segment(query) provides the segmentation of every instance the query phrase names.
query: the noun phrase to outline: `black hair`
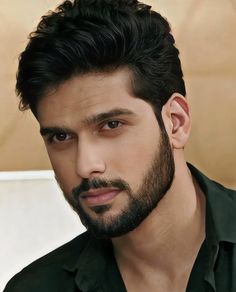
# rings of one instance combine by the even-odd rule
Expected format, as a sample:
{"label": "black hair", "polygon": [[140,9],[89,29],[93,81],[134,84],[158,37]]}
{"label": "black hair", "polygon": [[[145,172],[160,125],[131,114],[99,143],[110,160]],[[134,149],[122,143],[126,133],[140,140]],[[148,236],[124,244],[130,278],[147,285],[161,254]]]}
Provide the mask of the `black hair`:
{"label": "black hair", "polygon": [[169,23],[158,13],[152,10],[151,6],[143,4],[135,0],[75,0],[73,1],[66,1],[43,17],[34,32],[30,34],[28,44],[20,56],[17,76],[16,91],[21,99],[19,108],[23,110],[30,108],[35,115],[37,115],[37,102],[50,90],[55,89],[63,82],[74,76],[91,72],[107,72],[126,67],[130,70],[132,77],[132,87],[134,95],[147,101],[152,105],[159,121],[158,114],[163,106],[175,91],[185,96],[185,87],[178,50],[175,46],[175,41],[172,35]]}

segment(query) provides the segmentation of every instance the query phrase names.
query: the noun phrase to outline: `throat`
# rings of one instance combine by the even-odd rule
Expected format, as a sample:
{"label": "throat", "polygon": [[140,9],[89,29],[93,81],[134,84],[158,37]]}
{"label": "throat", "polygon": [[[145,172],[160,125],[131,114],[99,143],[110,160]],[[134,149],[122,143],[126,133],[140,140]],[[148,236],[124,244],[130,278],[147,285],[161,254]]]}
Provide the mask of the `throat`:
{"label": "throat", "polygon": [[147,290],[161,292],[167,291],[184,292],[186,289],[190,275],[199,251],[205,238],[205,203],[204,194],[198,190],[190,196],[182,207],[178,212],[174,212],[172,208],[168,196],[163,199],[158,206],[141,224],[140,226],[133,231],[121,237],[113,239],[114,254],[121,274],[128,291],[133,291],[138,292]]}
{"label": "throat", "polygon": [[188,243],[181,240],[175,244],[170,244],[166,246],[160,246],[155,248],[150,245],[150,250],[147,251],[142,249],[142,247],[137,248],[132,254],[132,252],[125,256],[117,251],[115,251],[115,256],[119,270],[128,292],[150,291],[163,292],[169,291],[180,292],[185,292],[186,290],[191,273],[198,254],[204,240],[204,235],[197,239],[199,240],[192,243],[190,250]]}

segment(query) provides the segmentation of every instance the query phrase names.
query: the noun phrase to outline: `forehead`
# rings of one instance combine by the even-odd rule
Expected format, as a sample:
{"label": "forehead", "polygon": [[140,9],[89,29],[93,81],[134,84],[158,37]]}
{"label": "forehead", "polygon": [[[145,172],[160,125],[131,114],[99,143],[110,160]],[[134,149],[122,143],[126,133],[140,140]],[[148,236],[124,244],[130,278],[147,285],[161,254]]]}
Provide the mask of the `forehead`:
{"label": "forehead", "polygon": [[78,122],[86,118],[90,115],[94,115],[103,112],[112,110],[114,108],[125,108],[129,110],[144,110],[145,106],[151,107],[143,100],[134,97],[132,91],[132,81],[130,72],[126,69],[124,69],[106,73],[91,73],[73,77],[59,86],[56,90],[46,95],[39,101],[37,109],[38,119],[40,124],[47,123],[51,124],[55,123],[67,123],[73,120]]}

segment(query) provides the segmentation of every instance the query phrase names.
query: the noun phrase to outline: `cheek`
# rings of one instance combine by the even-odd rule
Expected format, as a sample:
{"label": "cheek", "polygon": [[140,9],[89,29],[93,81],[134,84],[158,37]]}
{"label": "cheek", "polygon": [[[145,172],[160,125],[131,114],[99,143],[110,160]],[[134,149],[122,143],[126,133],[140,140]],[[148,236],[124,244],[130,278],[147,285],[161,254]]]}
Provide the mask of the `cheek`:
{"label": "cheek", "polygon": [[120,177],[129,183],[132,189],[136,189],[138,188],[143,177],[146,173],[150,166],[155,155],[158,150],[158,139],[157,135],[136,135],[126,139],[122,142],[117,142],[111,147],[107,150],[110,155],[108,155],[107,165],[109,173],[114,176],[115,175]]}
{"label": "cheek", "polygon": [[68,154],[70,153],[53,153],[49,151],[48,152],[49,158],[57,180],[59,184],[63,191],[63,192],[70,193],[72,189],[73,188],[79,184],[80,182],[77,177],[75,171],[75,159],[72,158],[74,157]]}

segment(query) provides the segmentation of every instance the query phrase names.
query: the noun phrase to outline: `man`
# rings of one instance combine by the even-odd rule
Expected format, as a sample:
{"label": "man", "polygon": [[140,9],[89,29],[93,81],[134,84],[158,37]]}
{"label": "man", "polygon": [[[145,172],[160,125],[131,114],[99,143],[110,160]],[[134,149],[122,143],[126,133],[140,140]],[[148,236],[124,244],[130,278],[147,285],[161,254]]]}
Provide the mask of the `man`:
{"label": "man", "polygon": [[185,98],[185,87],[177,49],[167,21],[150,7],[135,0],[76,0],[65,2],[55,11],[43,17],[35,32],[31,34],[28,45],[20,57],[16,88],[21,100],[21,109],[30,108],[38,121],[57,180],[68,202],[78,214],[87,231],[70,242],[31,264],[13,278],[5,288],[4,292],[87,291],[140,291],[173,292],[201,291],[236,292],[236,193],[210,180],[185,161],[183,150],[190,134],[191,122],[188,103]]}

